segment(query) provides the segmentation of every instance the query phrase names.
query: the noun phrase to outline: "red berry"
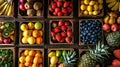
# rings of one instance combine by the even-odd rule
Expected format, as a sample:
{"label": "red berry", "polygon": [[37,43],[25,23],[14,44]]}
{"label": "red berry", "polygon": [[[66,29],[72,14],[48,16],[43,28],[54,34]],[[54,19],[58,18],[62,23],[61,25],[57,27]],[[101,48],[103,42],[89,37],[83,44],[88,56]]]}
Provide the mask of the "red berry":
{"label": "red berry", "polygon": [[54,14],[52,15],[57,16],[57,13],[55,12],[52,13]]}
{"label": "red berry", "polygon": [[49,33],[52,35],[50,36],[55,36],[55,33],[53,32]]}
{"label": "red berry", "polygon": [[61,40],[61,35],[59,34],[56,35],[56,39],[59,43]]}
{"label": "red berry", "polygon": [[56,41],[56,39],[53,35],[52,40],[55,41]]}
{"label": "red berry", "polygon": [[57,14],[58,16],[62,16],[63,15],[62,12],[58,12]]}
{"label": "red berry", "polygon": [[120,59],[120,49],[116,50],[115,49],[113,53],[116,58]]}
{"label": "red berry", "polygon": [[70,37],[66,37],[65,40],[67,43],[71,43],[72,39]]}
{"label": "red berry", "polygon": [[67,10],[68,9],[64,8],[62,9],[62,13],[67,14]]}
{"label": "red berry", "polygon": [[60,8],[55,8],[55,12],[57,13],[60,12]]}
{"label": "red berry", "polygon": [[61,36],[64,37],[68,36],[67,35],[66,32],[61,32]]}
{"label": "red berry", "polygon": [[71,31],[67,31],[67,36],[69,37],[73,36],[73,32]]}
{"label": "red berry", "polygon": [[68,30],[67,29],[66,26],[61,26],[61,30],[64,31]]}
{"label": "red berry", "polygon": [[57,7],[61,7],[62,6],[62,2],[60,1],[57,2]]}
{"label": "red berry", "polygon": [[56,27],[55,29],[54,27],[54,32],[56,33],[60,32],[60,29]]}
{"label": "red berry", "polygon": [[51,12],[55,11],[50,7],[49,6],[49,11]]}
{"label": "red berry", "polygon": [[58,26],[62,26],[64,23],[61,21],[59,21],[58,24]]}
{"label": "red berry", "polygon": [[65,38],[61,38],[61,41],[59,42],[63,43],[65,40]]}
{"label": "red berry", "polygon": [[72,28],[67,28],[67,31],[72,31]]}
{"label": "red berry", "polygon": [[57,2],[59,0],[54,0],[54,2]]}
{"label": "red berry", "polygon": [[71,13],[72,13],[72,8],[71,7],[67,7],[68,12]]}
{"label": "red berry", "polygon": [[64,25],[67,26],[69,26],[70,25],[68,21],[66,21]]}
{"label": "red berry", "polygon": [[112,66],[115,67],[120,67],[120,61],[116,59],[114,59],[112,63]]}
{"label": "red berry", "polygon": [[58,6],[57,5],[54,1],[51,5],[53,10],[54,9]]}
{"label": "red berry", "polygon": [[71,8],[72,6],[73,8],[73,3],[71,2],[69,2]]}
{"label": "red berry", "polygon": [[69,2],[64,2],[64,5],[62,6],[67,7],[69,6]]}

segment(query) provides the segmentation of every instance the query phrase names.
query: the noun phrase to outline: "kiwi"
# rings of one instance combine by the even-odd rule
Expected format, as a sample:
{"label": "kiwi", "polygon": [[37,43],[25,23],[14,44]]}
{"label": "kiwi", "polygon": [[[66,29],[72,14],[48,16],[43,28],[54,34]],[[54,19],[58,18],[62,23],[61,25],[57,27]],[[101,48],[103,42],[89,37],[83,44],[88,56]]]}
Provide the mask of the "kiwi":
{"label": "kiwi", "polygon": [[27,15],[30,16],[34,16],[35,14],[35,10],[33,9],[28,9],[27,11]]}
{"label": "kiwi", "polygon": [[35,2],[33,6],[34,9],[37,10],[41,9],[42,7],[42,3],[40,2]]}
{"label": "kiwi", "polygon": [[42,16],[42,11],[41,10],[37,10],[36,13],[37,16]]}
{"label": "kiwi", "polygon": [[34,7],[32,5],[34,4],[31,2],[26,2],[24,5],[25,9],[30,9]]}

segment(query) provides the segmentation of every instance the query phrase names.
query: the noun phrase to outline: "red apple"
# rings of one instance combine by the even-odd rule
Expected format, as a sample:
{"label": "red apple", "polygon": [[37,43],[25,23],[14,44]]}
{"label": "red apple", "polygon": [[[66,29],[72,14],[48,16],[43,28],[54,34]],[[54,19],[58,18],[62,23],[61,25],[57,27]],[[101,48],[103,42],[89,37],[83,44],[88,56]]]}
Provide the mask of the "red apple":
{"label": "red apple", "polygon": [[108,24],[104,24],[102,28],[103,28],[104,31],[109,32],[110,30],[110,25]]}
{"label": "red apple", "polygon": [[10,39],[8,38],[7,38],[3,40],[4,44],[9,44],[10,43]]}
{"label": "red apple", "polygon": [[118,30],[118,25],[116,24],[112,24],[111,29],[111,30],[115,32],[116,31]]}
{"label": "red apple", "polygon": [[24,4],[20,4],[19,7],[20,10],[25,11],[26,10],[24,6]]}

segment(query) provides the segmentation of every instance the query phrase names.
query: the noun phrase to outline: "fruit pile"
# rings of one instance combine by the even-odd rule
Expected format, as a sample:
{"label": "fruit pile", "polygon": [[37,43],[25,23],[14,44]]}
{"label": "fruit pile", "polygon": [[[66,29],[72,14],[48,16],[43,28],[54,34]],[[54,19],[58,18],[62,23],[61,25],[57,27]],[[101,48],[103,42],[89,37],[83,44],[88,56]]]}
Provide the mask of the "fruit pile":
{"label": "fruit pile", "polygon": [[0,44],[9,44],[13,42],[14,42],[14,23],[10,22],[0,22]]}
{"label": "fruit pile", "polygon": [[110,31],[114,32],[120,30],[120,16],[117,16],[117,14],[113,12],[111,12],[107,15],[106,16],[104,19],[103,30],[106,32],[110,32]]}
{"label": "fruit pile", "polygon": [[49,7],[49,14],[52,16],[70,16],[72,12],[73,7],[73,3],[72,0],[50,0]]}
{"label": "fruit pile", "polygon": [[51,31],[50,29],[51,33],[50,31],[51,39],[51,41],[54,43],[71,43],[72,42],[73,34],[72,26],[73,26],[71,22],[69,21],[64,21],[61,20],[57,21],[52,21],[51,24]]}
{"label": "fruit pile", "polygon": [[0,49],[0,67],[13,67],[13,51],[9,49]]}
{"label": "fruit pile", "polygon": [[102,40],[102,23],[98,20],[83,20],[82,22],[81,20],[80,27],[80,39],[83,44],[96,44],[97,42]]}
{"label": "fruit pile", "polygon": [[13,12],[13,0],[0,0],[0,15],[9,16],[11,16]]}
{"label": "fruit pile", "polygon": [[26,0],[28,1],[24,0],[19,0],[20,2],[19,6],[20,12],[21,15],[24,16],[28,15],[29,16],[42,16],[42,12],[43,8],[42,0]]}
{"label": "fruit pile", "polygon": [[81,0],[80,7],[79,5],[81,14],[86,15],[97,15],[101,13],[103,8],[103,0]]}
{"label": "fruit pile", "polygon": [[39,45],[43,43],[43,24],[39,21],[38,21],[34,23],[33,22],[29,22],[26,24],[27,23],[22,23],[20,26],[21,31],[22,31],[21,35],[22,39],[21,37],[21,41],[25,46],[27,43],[31,45],[35,44]]}
{"label": "fruit pile", "polygon": [[43,67],[43,55],[41,51],[37,50],[24,50],[21,54],[19,58],[19,67]]}
{"label": "fruit pile", "polygon": [[53,50],[48,53],[49,61],[50,64],[49,67],[65,67],[68,66],[66,67],[74,66],[75,63],[76,65],[77,61],[77,53],[75,51],[67,50]]}

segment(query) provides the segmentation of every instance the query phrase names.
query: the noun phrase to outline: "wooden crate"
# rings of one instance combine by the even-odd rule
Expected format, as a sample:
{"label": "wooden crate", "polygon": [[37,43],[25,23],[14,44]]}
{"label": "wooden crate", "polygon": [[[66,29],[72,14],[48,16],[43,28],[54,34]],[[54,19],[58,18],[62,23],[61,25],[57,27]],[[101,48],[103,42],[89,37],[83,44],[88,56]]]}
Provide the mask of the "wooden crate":
{"label": "wooden crate", "polygon": [[[79,20],[79,45],[83,46],[84,44],[84,46],[87,45],[91,46],[95,44],[85,44],[81,42],[80,33],[81,32],[80,29],[80,24],[83,23],[85,23],[81,21],[88,20],[96,20],[100,22],[102,24],[103,24],[102,21],[103,23],[102,19],[81,19],[83,20]],[[102,43],[104,43],[104,39],[103,30],[102,33]],[[102,26],[101,27],[102,29]]]}
{"label": "wooden crate", "polygon": [[[55,20],[50,20],[49,23],[49,37],[50,41],[48,42],[52,45],[54,45],[59,44],[57,45],[64,44],[73,44],[74,42],[74,24],[73,20],[69,19],[71,20],[67,19],[59,19]],[[52,42],[51,37],[51,33],[50,35],[51,29],[51,23],[54,21],[60,21],[58,20],[67,21],[71,22],[72,26],[72,30],[73,34],[72,41],[71,43],[56,43]]]}
{"label": "wooden crate", "polygon": [[[31,45],[27,43],[27,44],[22,43],[22,32],[23,31],[19,30],[20,33],[19,38],[20,36],[19,40],[20,44],[18,45],[23,46],[43,46],[44,44],[44,32],[45,34],[44,29],[44,21],[42,20],[37,20],[42,23],[42,27],[43,35],[43,42],[40,44],[36,44],[36,43]],[[19,25],[19,26],[24,23],[25,24],[29,24],[27,23],[31,22],[35,23],[37,21],[21,21]],[[20,28],[19,27],[19,29],[20,29]]]}

